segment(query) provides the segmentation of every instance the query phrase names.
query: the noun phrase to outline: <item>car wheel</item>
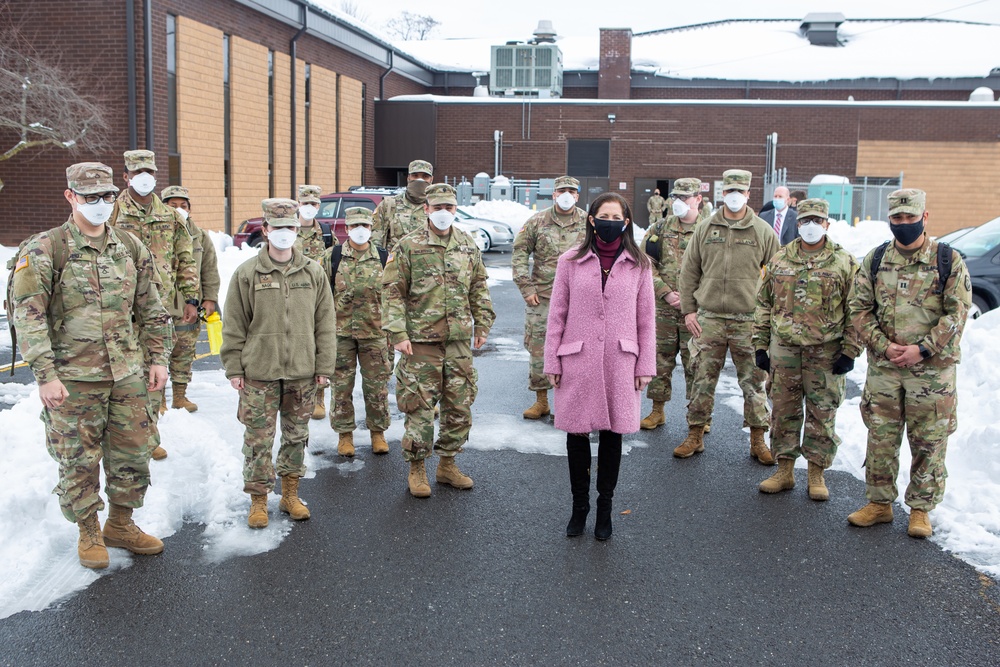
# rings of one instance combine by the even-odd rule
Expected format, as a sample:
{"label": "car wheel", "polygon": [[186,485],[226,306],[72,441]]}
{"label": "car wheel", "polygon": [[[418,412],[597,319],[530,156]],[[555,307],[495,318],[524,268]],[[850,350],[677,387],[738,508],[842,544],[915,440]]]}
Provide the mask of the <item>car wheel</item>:
{"label": "car wheel", "polygon": [[970,319],[976,319],[986,312],[990,310],[988,303],[980,296],[976,294],[972,294],[972,305],[968,315]]}
{"label": "car wheel", "polygon": [[489,233],[485,233],[485,245],[482,252],[487,252],[491,250],[492,246],[492,241],[491,237]]}
{"label": "car wheel", "polygon": [[251,247],[256,248],[262,247],[265,243],[265,239],[263,234],[259,233],[250,238],[248,243]]}

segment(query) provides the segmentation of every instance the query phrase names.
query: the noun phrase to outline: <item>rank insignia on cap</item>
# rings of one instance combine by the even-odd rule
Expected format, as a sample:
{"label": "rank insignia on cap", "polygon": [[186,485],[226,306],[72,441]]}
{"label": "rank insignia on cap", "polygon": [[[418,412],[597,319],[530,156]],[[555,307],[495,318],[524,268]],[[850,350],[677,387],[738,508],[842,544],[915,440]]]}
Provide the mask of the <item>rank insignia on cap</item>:
{"label": "rank insignia on cap", "polygon": [[23,256],[18,259],[15,268],[15,273],[23,269],[28,267],[29,261],[27,256]]}

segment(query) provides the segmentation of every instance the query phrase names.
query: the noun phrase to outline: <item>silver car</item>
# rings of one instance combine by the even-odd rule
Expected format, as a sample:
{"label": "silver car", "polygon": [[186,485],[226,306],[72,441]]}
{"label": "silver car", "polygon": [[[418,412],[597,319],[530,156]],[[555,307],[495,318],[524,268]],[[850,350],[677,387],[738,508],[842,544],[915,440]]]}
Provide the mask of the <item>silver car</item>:
{"label": "silver car", "polygon": [[486,237],[486,246],[480,250],[484,252],[492,250],[511,250],[515,235],[512,228],[505,223],[476,217],[458,208],[457,217],[459,221],[468,224],[482,231]]}

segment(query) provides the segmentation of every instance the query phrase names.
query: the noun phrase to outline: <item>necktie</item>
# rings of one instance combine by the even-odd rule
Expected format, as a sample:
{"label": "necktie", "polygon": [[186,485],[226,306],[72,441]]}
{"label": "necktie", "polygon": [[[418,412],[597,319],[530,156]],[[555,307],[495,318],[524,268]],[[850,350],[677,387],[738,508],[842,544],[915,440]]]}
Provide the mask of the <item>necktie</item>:
{"label": "necktie", "polygon": [[779,238],[781,233],[782,217],[781,213],[776,211],[775,214],[774,225],[774,229]]}

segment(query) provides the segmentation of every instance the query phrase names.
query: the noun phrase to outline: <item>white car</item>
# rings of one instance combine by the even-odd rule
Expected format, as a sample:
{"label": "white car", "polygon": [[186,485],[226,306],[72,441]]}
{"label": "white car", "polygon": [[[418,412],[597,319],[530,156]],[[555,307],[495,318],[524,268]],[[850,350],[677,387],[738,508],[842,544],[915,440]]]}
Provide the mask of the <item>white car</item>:
{"label": "white car", "polygon": [[481,252],[489,251],[490,245],[490,240],[487,234],[480,228],[476,225],[462,219],[459,215],[454,222],[454,226],[469,234],[473,239]]}
{"label": "white car", "polygon": [[515,235],[512,228],[505,223],[476,217],[458,208],[457,216],[458,220],[474,226],[482,231],[486,237],[486,248],[480,248],[483,252],[500,249],[511,249]]}

